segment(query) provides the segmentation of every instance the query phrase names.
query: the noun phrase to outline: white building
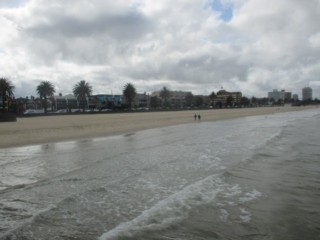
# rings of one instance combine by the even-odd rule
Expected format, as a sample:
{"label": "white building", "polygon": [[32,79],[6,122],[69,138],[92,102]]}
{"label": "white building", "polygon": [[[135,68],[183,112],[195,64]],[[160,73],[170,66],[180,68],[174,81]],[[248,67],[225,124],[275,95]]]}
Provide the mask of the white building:
{"label": "white building", "polygon": [[302,90],[302,99],[303,101],[308,100],[312,100],[312,88],[308,87],[304,87]]}
{"label": "white building", "polygon": [[71,108],[76,108],[78,107],[78,103],[77,99],[74,95],[70,94],[62,96],[62,94],[60,94],[53,97],[55,108],[55,110],[57,110]]}
{"label": "white building", "polygon": [[268,92],[268,96],[269,102],[272,98],[274,101],[275,102],[276,102],[280,100],[284,101],[285,99],[285,91],[283,90],[279,91],[275,89],[271,92]]}
{"label": "white building", "polygon": [[213,103],[216,107],[217,105],[226,106],[228,103],[228,99],[231,95],[232,102],[230,102],[232,106],[233,105],[240,104],[242,96],[242,93],[240,92],[229,92],[225,90],[222,90],[218,91],[213,101]]}
{"label": "white building", "polygon": [[138,93],[135,95],[134,102],[134,106],[140,108],[149,108],[150,106],[150,99],[149,95],[145,92],[143,93]]}
{"label": "white building", "polygon": [[[189,92],[183,91],[170,91],[169,89],[169,95],[167,100],[168,100],[170,105],[173,106],[177,107],[181,107],[185,106],[186,102],[186,96],[187,96],[193,93]],[[165,100],[161,98],[161,91],[156,91],[151,94],[151,97],[155,97],[154,96],[158,97],[163,100]]]}

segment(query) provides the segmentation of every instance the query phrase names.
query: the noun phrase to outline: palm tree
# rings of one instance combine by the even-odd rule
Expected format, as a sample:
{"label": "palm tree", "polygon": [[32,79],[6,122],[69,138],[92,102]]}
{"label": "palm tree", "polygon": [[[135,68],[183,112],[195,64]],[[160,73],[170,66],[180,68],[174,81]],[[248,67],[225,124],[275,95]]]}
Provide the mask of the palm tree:
{"label": "palm tree", "polygon": [[48,97],[52,97],[55,92],[55,91],[54,87],[52,83],[48,81],[42,81],[37,87],[37,93],[39,94],[41,101],[43,97],[44,99],[44,109],[45,115],[47,112],[47,101]]}
{"label": "palm tree", "polygon": [[164,86],[162,90],[160,92],[160,96],[164,101],[164,103],[167,107],[168,103],[168,99],[170,95],[170,90],[169,90]]}
{"label": "palm tree", "polygon": [[83,113],[85,110],[85,105],[86,107],[85,101],[86,103],[86,98],[89,98],[92,92],[92,87],[89,83],[84,80],[82,80],[76,84],[75,85],[73,89],[73,92],[75,96],[76,96],[78,101],[82,107],[83,109]]}
{"label": "palm tree", "polygon": [[136,95],[136,90],[132,83],[127,83],[124,87],[123,91],[123,95],[125,96],[127,103],[130,109],[132,108],[132,104],[134,99]]}
{"label": "palm tree", "polygon": [[13,93],[14,88],[15,88],[9,80],[5,78],[0,78],[0,95],[2,99],[2,111],[4,114],[6,102],[7,99],[12,97],[14,96]]}

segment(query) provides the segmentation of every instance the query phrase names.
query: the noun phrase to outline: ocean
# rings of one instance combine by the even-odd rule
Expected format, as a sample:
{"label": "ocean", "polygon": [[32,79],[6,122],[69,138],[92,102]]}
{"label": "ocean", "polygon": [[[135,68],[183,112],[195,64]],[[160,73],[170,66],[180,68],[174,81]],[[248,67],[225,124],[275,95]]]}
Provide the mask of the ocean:
{"label": "ocean", "polygon": [[100,239],[157,239],[161,240],[244,239],[276,239],[283,240],[320,239],[320,108],[308,110],[242,118],[215,122],[195,121],[195,123],[148,130],[110,137],[0,149],[0,240],[69,239]]}

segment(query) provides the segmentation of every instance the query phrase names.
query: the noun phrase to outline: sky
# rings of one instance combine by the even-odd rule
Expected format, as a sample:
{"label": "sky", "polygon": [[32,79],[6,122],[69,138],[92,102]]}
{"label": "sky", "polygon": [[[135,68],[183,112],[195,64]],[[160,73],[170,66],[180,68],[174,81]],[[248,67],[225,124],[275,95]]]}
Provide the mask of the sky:
{"label": "sky", "polygon": [[0,77],[6,77],[15,85],[15,97],[36,96],[36,87],[42,81],[50,81],[55,87],[56,93],[70,94],[75,84],[81,80],[87,81],[93,88],[93,94],[121,94],[125,84],[131,82],[139,93],[158,91],[165,86],[171,90],[190,91],[194,94],[209,95],[212,91],[217,92],[222,88],[228,91],[241,91],[244,96],[267,97],[267,93],[275,89],[289,91],[301,97],[301,89],[306,86],[313,88],[313,97],[320,98],[320,0],[160,0],[156,1],[144,0],[54,0],[0,0]]}

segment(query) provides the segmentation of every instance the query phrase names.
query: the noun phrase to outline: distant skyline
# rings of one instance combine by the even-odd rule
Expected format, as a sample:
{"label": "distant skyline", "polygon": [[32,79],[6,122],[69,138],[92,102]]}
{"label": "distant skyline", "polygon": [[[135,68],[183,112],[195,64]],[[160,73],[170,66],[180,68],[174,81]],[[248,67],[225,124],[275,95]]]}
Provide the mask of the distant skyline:
{"label": "distant skyline", "polygon": [[1,27],[0,46],[0,76],[10,79],[16,88],[14,94],[19,97],[36,95],[36,85],[45,80],[52,82],[57,93],[70,94],[74,85],[81,80],[85,80],[93,86],[93,94],[106,93],[121,94],[124,85],[129,82],[135,85],[138,92],[151,92],[159,90],[164,86],[172,90],[190,91],[196,94],[208,95],[223,88],[229,91],[240,91],[247,96],[264,97],[273,89],[284,90],[302,96],[302,88],[309,85],[313,90],[313,98],[320,98],[320,0],[192,0],[160,1],[140,0],[120,0],[114,1],[88,0],[0,0],[0,23]]}

